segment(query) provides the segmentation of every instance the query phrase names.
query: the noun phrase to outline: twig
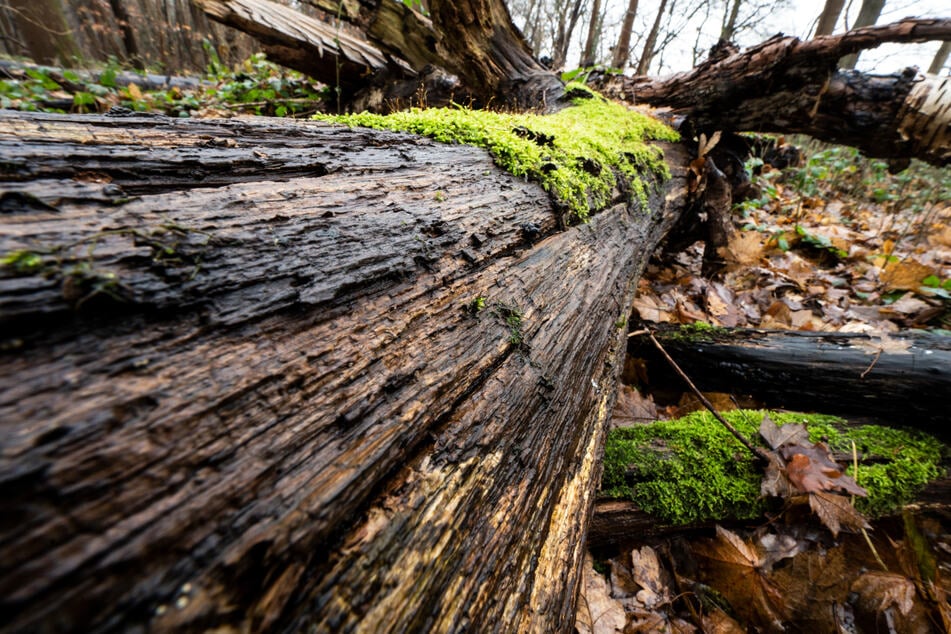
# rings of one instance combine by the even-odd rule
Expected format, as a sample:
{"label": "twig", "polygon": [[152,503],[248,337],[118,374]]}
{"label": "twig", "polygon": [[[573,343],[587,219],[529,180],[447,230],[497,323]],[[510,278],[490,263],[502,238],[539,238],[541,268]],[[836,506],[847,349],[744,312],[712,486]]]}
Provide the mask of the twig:
{"label": "twig", "polygon": [[691,380],[670,356],[657,339],[655,338],[653,333],[647,330],[646,333],[654,344],[672,367],[682,379],[686,382],[690,389],[699,400],[730,433],[738,440],[758,459],[766,463],[769,463],[769,458],[765,451],[753,445],[728,422],[722,416],[713,405],[699,390]]}
{"label": "twig", "polygon": [[869,372],[871,371],[879,359],[882,353],[883,349],[880,347],[876,353],[874,358],[868,367],[860,374],[860,378],[864,379]]}
{"label": "twig", "polygon": [[[867,530],[862,526],[861,532],[877,562],[882,567],[885,572],[890,572],[881,558],[869,536]],[[852,444],[853,464],[853,478],[857,485],[859,481],[858,472],[859,465],[857,451],[857,447],[854,440],[850,443]],[[851,497],[851,501],[854,507],[855,497],[853,494]]]}

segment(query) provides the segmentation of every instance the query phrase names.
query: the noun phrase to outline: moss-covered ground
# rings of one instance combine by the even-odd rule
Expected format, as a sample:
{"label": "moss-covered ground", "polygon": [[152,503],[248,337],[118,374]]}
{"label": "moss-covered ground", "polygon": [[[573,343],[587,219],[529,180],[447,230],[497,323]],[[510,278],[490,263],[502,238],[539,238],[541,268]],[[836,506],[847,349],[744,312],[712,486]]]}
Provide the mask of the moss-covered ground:
{"label": "moss-covered ground", "polygon": [[[748,451],[708,412],[702,410],[678,419],[611,431],[607,438],[602,483],[602,496],[630,499],[642,509],[672,524],[683,524],[707,520],[755,518],[766,510],[767,501],[760,498],[761,469],[757,467]],[[923,433],[870,425],[846,426],[842,420],[831,416],[768,412],[776,424],[806,423],[812,442],[824,440],[833,451],[851,454],[853,441],[860,457],[871,464],[860,464],[857,475],[849,465],[847,473],[870,492],[868,498],[856,500],[856,508],[873,518],[896,511],[930,481],[942,475],[942,461],[949,449],[939,441]],[[762,445],[757,430],[765,412],[738,410],[723,414],[744,436]]]}
{"label": "moss-covered ground", "polygon": [[669,175],[660,150],[648,143],[653,140],[677,141],[680,137],[673,130],[655,119],[603,98],[589,91],[578,89],[572,94],[585,94],[573,100],[572,105],[551,115],[519,114],[467,109],[460,107],[409,110],[389,114],[315,115],[315,119],[348,125],[417,133],[441,142],[466,144],[486,148],[499,166],[516,176],[529,178],[539,183],[569,209],[574,218],[585,222],[591,212],[604,208],[609,202],[619,176],[626,179],[632,198],[646,204],[647,186],[643,176],[665,178]]}

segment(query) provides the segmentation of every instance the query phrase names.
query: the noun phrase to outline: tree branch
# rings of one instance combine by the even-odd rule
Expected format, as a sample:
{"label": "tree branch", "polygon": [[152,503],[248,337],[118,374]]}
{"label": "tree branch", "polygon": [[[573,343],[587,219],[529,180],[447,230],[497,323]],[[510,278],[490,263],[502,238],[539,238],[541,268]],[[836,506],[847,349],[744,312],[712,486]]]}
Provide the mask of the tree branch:
{"label": "tree branch", "polygon": [[721,59],[710,59],[690,71],[662,79],[642,77],[601,76],[592,81],[595,87],[618,99],[672,108],[675,113],[687,116],[697,131],[748,131],[806,133],[824,140],[852,145],[870,156],[890,158],[919,158],[941,166],[951,162],[951,135],[947,131],[951,107],[940,95],[948,90],[947,78],[920,79],[915,68],[894,75],[878,76],[836,69],[839,57],[888,42],[916,42],[951,38],[951,19],[907,19],[892,24],[858,29],[842,35],[821,37],[804,42],[794,37],[777,36],[759,45]]}

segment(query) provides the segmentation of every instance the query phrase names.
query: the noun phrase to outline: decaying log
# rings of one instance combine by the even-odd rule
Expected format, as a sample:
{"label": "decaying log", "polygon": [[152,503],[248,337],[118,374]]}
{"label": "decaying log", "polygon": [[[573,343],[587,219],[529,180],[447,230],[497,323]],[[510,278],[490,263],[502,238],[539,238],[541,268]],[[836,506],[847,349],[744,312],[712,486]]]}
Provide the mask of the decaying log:
{"label": "decaying log", "polygon": [[[308,2],[322,19],[311,18],[271,0],[195,0],[211,18],[242,31],[261,41],[273,61],[304,72],[327,84],[348,91],[361,84],[366,88],[359,95],[347,94],[347,109],[386,110],[397,100],[400,108],[412,103],[441,104],[454,100],[472,105],[495,103],[524,108],[553,107],[565,91],[559,77],[536,61],[527,43],[512,23],[508,9],[502,0],[433,0],[427,3],[429,14],[425,16],[405,4],[376,0],[361,0],[344,3],[321,0]],[[367,76],[370,71],[376,74],[371,82]]]}
{"label": "decaying log", "polygon": [[[947,396],[951,390],[951,338],[927,333],[893,335],[885,338],[849,333],[747,330],[724,330],[700,339],[671,332],[658,334],[663,346],[701,390],[753,396],[770,407],[867,417],[881,424],[919,428],[946,439],[950,437]],[[647,359],[651,383],[678,385],[682,383],[648,341],[632,338],[630,349],[632,354]]]}
{"label": "decaying log", "polygon": [[890,42],[917,42],[951,38],[951,19],[906,19],[895,23],[858,29],[839,35],[818,37],[808,41],[780,35],[747,50],[723,57],[713,57],[690,71],[660,79],[606,74],[594,79],[595,86],[616,98],[670,108],[676,113],[687,116],[697,131],[709,134],[715,131],[805,133],[822,140],[854,146],[869,156],[898,159],[918,158],[940,166],[951,162],[951,81],[948,77],[919,76],[915,68],[894,75],[880,76],[837,70],[837,61],[844,55]]}
{"label": "decaying log", "polygon": [[438,144],[408,135],[281,120],[178,121],[161,117],[60,116],[2,111],[0,117],[3,229],[0,233],[0,428],[0,630],[26,631],[174,630],[465,631],[493,622],[513,631],[565,631],[571,627],[584,537],[600,469],[598,460],[626,336],[619,324],[645,261],[682,206],[685,158],[679,146],[666,148],[675,177],[652,193],[650,213],[619,201],[584,225],[560,231],[550,199],[539,187],[500,172],[482,149]]}
{"label": "decaying log", "polygon": [[[718,522],[713,521],[701,522],[679,526],[664,524],[656,517],[640,509],[635,503],[625,500],[603,498],[596,501],[588,533],[588,544],[590,548],[597,549],[640,543],[652,538],[668,536],[679,533],[711,530]],[[931,482],[915,496],[915,500],[906,508],[946,516],[951,515],[951,477],[944,476]],[[729,519],[719,523],[730,523]]]}

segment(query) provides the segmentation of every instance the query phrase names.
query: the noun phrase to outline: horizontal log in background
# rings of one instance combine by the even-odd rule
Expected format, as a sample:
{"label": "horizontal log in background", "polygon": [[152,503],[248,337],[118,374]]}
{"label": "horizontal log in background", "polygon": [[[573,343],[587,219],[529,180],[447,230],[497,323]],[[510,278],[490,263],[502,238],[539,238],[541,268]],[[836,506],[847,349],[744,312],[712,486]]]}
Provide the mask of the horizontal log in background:
{"label": "horizontal log in background", "polygon": [[[2,112],[0,118],[3,229],[0,256],[30,255],[0,272],[0,426],[0,629],[106,631],[145,626],[157,630],[249,629],[410,631],[425,628],[462,630],[486,623],[527,631],[570,629],[583,540],[599,474],[598,458],[625,341],[621,324],[645,259],[679,213],[683,172],[653,193],[650,211],[618,201],[586,225],[559,231],[548,197],[540,188],[498,171],[484,151],[397,134],[273,120],[175,121],[159,117],[80,117]],[[686,163],[678,148],[666,148],[674,166]]]}

